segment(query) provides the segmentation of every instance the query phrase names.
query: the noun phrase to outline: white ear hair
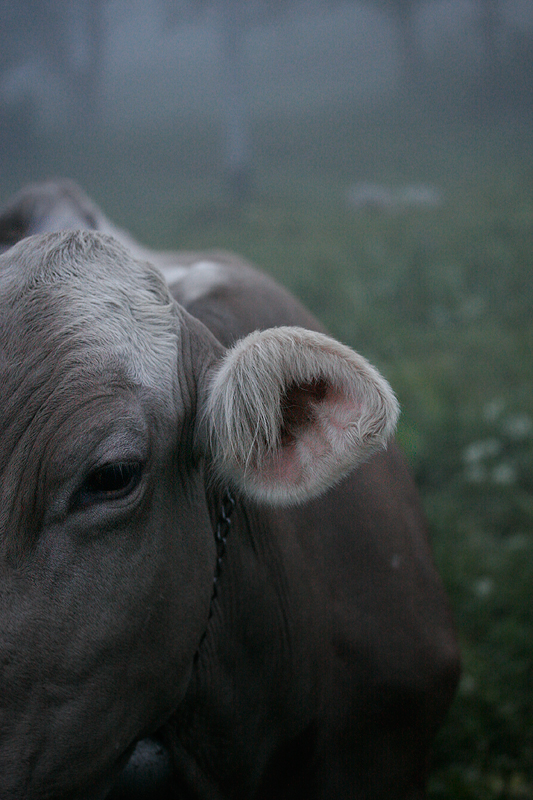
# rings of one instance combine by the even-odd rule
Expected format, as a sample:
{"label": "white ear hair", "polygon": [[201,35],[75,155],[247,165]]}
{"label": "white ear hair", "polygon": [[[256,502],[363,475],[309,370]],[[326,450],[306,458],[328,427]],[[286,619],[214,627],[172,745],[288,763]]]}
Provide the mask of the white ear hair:
{"label": "white ear hair", "polygon": [[281,327],[253,333],[241,340],[226,353],[213,378],[208,395],[206,414],[217,473],[235,484],[246,494],[258,500],[287,505],[303,501],[323,492],[387,442],[394,430],[399,412],[397,401],[389,385],[365,359],[346,346],[323,334],[293,327]]}

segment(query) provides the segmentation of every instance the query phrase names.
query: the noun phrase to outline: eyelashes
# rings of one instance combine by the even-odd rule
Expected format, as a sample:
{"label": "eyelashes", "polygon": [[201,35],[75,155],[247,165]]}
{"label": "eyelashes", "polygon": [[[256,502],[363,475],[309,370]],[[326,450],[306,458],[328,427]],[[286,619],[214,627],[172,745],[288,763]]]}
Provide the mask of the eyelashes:
{"label": "eyelashes", "polygon": [[76,496],[74,505],[80,507],[99,502],[107,502],[126,497],[134,491],[140,482],[144,465],[141,461],[119,461],[103,465],[89,473]]}

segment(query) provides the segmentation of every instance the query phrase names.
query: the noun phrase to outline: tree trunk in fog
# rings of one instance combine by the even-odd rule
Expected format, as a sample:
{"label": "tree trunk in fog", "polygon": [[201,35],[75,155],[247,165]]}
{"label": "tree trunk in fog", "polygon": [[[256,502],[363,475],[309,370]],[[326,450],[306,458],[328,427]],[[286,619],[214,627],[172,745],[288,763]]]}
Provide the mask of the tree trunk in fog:
{"label": "tree trunk in fog", "polygon": [[485,62],[489,72],[493,72],[498,67],[500,58],[498,43],[498,29],[500,21],[499,14],[499,0],[478,0],[479,4],[479,13],[480,27],[484,50],[485,58]]}
{"label": "tree trunk in fog", "polygon": [[249,116],[245,94],[245,25],[244,14],[247,0],[220,0],[219,6],[222,64],[222,87],[224,150],[223,164],[227,188],[234,202],[239,203],[247,197],[251,189],[252,173],[252,153]]}
{"label": "tree trunk in fog", "polygon": [[417,35],[415,23],[415,8],[417,4],[417,0],[397,0],[393,5],[393,10],[395,18],[398,35],[400,62],[400,66],[403,75],[408,82],[415,82],[420,76],[422,71],[421,56],[417,39]]}
{"label": "tree trunk in fog", "polygon": [[83,129],[94,126],[98,123],[101,110],[102,72],[104,56],[104,24],[103,15],[105,0],[90,0],[90,2],[78,2],[72,5],[73,20],[77,34],[76,51],[74,55],[74,65],[70,72],[70,89],[72,97],[72,114],[76,127]]}

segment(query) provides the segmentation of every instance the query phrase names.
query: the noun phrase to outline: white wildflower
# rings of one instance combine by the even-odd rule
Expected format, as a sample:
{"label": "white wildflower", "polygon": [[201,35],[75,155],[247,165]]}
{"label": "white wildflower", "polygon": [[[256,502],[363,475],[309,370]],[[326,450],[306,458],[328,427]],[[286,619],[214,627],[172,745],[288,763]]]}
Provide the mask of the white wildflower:
{"label": "white wildflower", "polygon": [[481,578],[474,582],[473,590],[476,595],[481,598],[485,598],[489,596],[493,591],[494,587],[494,582],[490,577],[486,576]]}
{"label": "white wildflower", "polygon": [[533,433],[533,420],[527,414],[523,413],[508,417],[503,424],[503,428],[510,438],[517,441],[523,440],[530,437]]}
{"label": "white wildflower", "polygon": [[492,481],[497,484],[502,485],[510,485],[516,482],[517,476],[517,472],[515,466],[509,462],[501,462],[500,464],[496,465],[492,471]]}
{"label": "white wildflower", "polygon": [[483,417],[486,422],[495,422],[501,415],[505,409],[505,401],[501,398],[495,398],[485,404],[483,411]]}
{"label": "white wildflower", "polygon": [[474,442],[467,446],[463,452],[463,460],[468,464],[479,462],[489,458],[497,456],[501,450],[502,446],[500,441],[494,438],[487,439]]}

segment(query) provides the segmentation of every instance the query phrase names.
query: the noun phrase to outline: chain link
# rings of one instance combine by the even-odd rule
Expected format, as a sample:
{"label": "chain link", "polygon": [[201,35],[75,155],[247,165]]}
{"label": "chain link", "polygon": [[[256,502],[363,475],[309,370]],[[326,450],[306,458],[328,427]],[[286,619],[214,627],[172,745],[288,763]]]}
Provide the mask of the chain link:
{"label": "chain link", "polygon": [[[227,537],[229,533],[231,525],[231,516],[235,505],[235,501],[228,488],[223,496],[221,511],[217,524],[215,532],[215,539],[217,551],[217,560],[213,582],[215,588],[220,575],[222,562],[226,551]],[[216,588],[212,599],[212,603],[216,595]]]}
{"label": "chain link", "polygon": [[221,511],[217,521],[215,532],[215,540],[217,553],[217,557],[213,581],[213,589],[206,628],[202,635],[194,658],[195,662],[198,660],[200,648],[206,638],[208,625],[213,615],[214,605],[218,592],[218,582],[221,572],[223,559],[226,551],[227,539],[231,526],[231,518],[236,502],[228,488],[225,492],[222,500]]}

